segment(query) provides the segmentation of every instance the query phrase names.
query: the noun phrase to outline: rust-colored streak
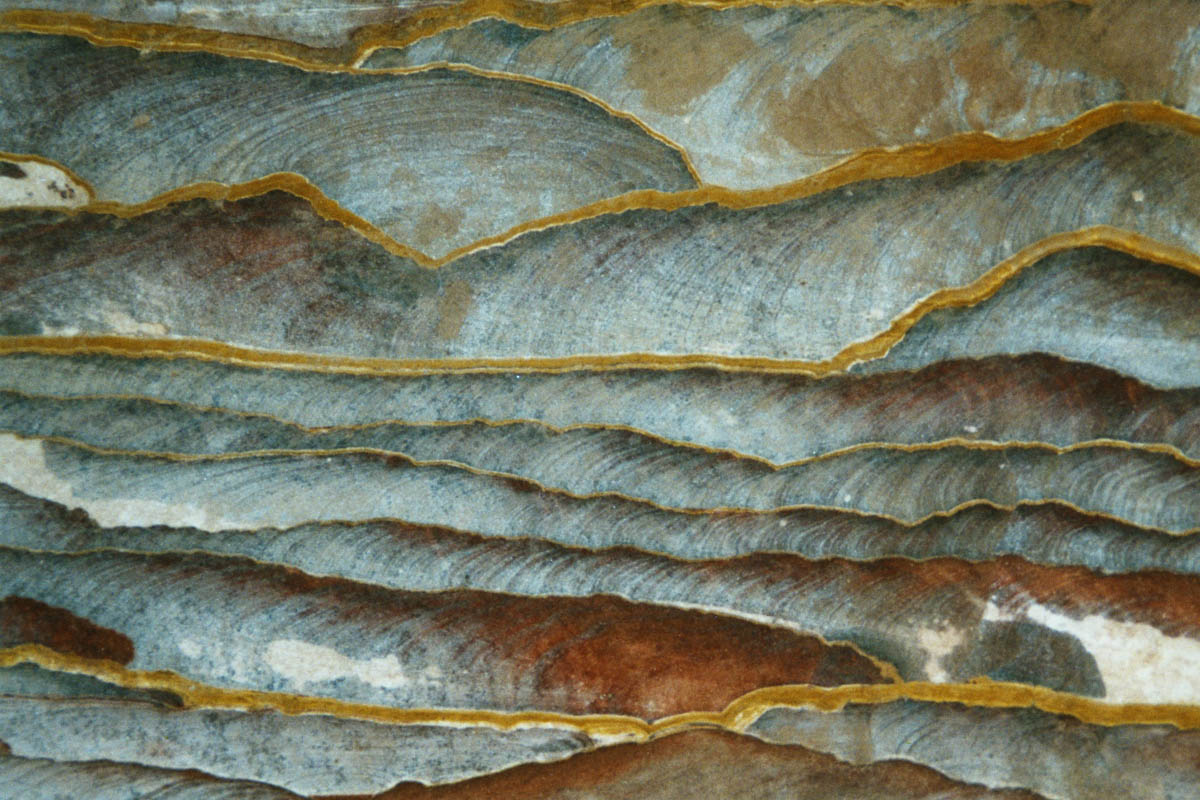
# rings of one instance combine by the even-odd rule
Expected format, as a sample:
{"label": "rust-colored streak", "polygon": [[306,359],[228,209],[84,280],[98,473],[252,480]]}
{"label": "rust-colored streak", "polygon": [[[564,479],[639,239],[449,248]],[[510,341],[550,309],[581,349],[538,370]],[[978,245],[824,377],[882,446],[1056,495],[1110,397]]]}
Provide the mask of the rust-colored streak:
{"label": "rust-colored streak", "polygon": [[14,9],[0,13],[0,31],[74,36],[84,39],[97,46],[123,46],[147,51],[168,52],[205,52],[224,56],[271,61],[303,68],[315,68],[353,63],[359,47],[349,42],[345,48],[321,48],[260,36],[230,33],[191,26],[124,22],[105,19],[85,13]]}
{"label": "rust-colored streak", "polygon": [[9,596],[0,601],[0,646],[8,647],[26,644],[42,645],[56,651],[89,659],[104,659],[124,665],[133,660],[135,653],[132,641],[122,633],[105,628],[65,610],[29,598]]}
{"label": "rust-colored streak", "polygon": [[[600,216],[641,209],[671,211],[710,203],[739,210],[801,199],[862,181],[923,176],[965,162],[1014,160],[1072,146],[1103,129],[1126,122],[1157,124],[1200,136],[1200,118],[1156,102],[1113,102],[1093,109],[1067,123],[1021,139],[1006,139],[980,132],[961,133],[933,142],[866,149],[831,167],[794,182],[764,189],[736,190],[710,184],[679,192],[638,190],[547,217],[526,221],[505,232],[456,248],[438,259],[396,240],[375,225],[341,206],[305,177],[295,173],[276,173],[232,186],[208,181],[180,187],[141,203],[131,204],[97,200],[71,210],[67,213],[95,213],[130,218],[199,198],[230,203],[280,190],[307,200],[319,216],[340,223],[388,251],[430,269],[439,268],[471,253],[505,243],[525,233],[570,224]],[[42,157],[0,151],[0,159],[34,160],[62,169],[95,197],[95,190],[66,166]],[[643,125],[645,131],[682,153],[693,176],[696,172],[681,147]],[[587,100],[602,105],[608,112],[638,121],[585,94]],[[434,64],[396,72],[417,72],[449,66]],[[545,83],[550,86],[578,91],[556,84]],[[476,71],[494,77],[498,74]]]}
{"label": "rust-colored streak", "polygon": [[[555,599],[558,610],[553,626],[534,622],[506,635],[509,643],[519,645],[521,652],[513,657],[523,673],[537,675],[538,697],[564,699],[563,707],[568,713],[633,714],[651,719],[692,711],[717,711],[755,687],[787,682],[826,686],[885,682],[881,669],[864,656],[845,645],[826,645],[814,637],[799,635],[786,629],[758,626],[738,619],[707,614],[691,614],[667,607],[637,606],[609,597]],[[514,619],[521,619],[523,599],[483,596],[473,611],[484,629],[510,628]]]}
{"label": "rust-colored streak", "polygon": [[[145,556],[116,550],[61,556],[76,562],[59,574],[108,581],[113,587],[170,586],[170,591],[146,595],[146,608],[175,603],[178,596],[199,608],[217,607],[226,596],[239,599],[228,611],[241,622],[235,648],[260,653],[273,642],[293,638],[303,644],[319,641],[332,630],[348,631],[351,658],[371,648],[400,654],[406,665],[436,664],[451,685],[429,692],[414,686],[410,701],[367,681],[345,692],[325,685],[322,692],[367,702],[450,702],[501,710],[540,708],[570,714],[610,712],[649,720],[694,710],[715,711],[754,688],[782,684],[864,684],[889,681],[880,665],[848,645],[826,643],[817,636],[718,613],[633,602],[609,594],[575,597],[519,595],[477,590],[407,591],[333,577],[318,577],[278,565],[193,552]],[[145,652],[167,634],[117,610],[113,623],[127,629]],[[16,582],[59,557],[24,551],[6,562]],[[290,626],[270,621],[271,610],[289,606],[301,610]],[[85,601],[116,607],[122,595],[97,589]],[[206,627],[201,618],[172,627],[173,635],[187,636],[191,626]],[[68,596],[50,586],[35,596],[47,601]],[[422,641],[422,651],[410,653],[406,642]]]}

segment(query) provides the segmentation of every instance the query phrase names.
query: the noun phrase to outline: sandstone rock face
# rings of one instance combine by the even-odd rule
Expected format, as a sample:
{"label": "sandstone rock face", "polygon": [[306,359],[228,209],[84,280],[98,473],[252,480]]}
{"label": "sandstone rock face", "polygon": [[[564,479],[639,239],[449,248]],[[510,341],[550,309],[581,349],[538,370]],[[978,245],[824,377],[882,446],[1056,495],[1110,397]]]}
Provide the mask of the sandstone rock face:
{"label": "sandstone rock face", "polygon": [[554,0],[175,2],[0,0],[0,770],[0,796],[27,798],[794,798],[1194,798],[1200,781],[1200,18],[1200,1],[733,3]]}

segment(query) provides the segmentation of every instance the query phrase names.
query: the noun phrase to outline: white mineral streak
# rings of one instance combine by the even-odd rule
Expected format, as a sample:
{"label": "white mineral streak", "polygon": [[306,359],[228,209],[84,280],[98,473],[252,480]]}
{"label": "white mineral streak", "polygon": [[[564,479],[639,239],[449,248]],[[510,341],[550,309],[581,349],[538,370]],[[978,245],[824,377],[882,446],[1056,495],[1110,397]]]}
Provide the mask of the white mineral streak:
{"label": "white mineral streak", "polygon": [[418,674],[406,673],[395,654],[360,660],[346,656],[332,648],[292,639],[278,639],[269,644],[264,655],[265,663],[279,675],[300,686],[352,677],[371,685],[386,689],[417,685],[433,685],[442,683],[443,673],[439,667],[431,665]]}
{"label": "white mineral streak", "polygon": [[170,332],[167,326],[156,322],[142,322],[135,319],[128,314],[119,310],[104,310],[101,314],[102,320],[110,329],[114,333],[126,335],[158,337],[165,336]]}
{"label": "white mineral streak", "polygon": [[951,678],[942,665],[942,660],[949,655],[964,642],[963,631],[951,626],[936,628],[920,628],[917,633],[917,643],[920,648],[926,651],[927,657],[925,668],[925,672],[929,680],[938,683],[950,682]]}
{"label": "white mineral streak", "polygon": [[23,176],[0,174],[0,208],[41,207],[76,208],[88,204],[91,200],[91,194],[86,188],[70,178],[64,171],[53,166],[34,161],[8,162],[17,168],[11,172],[23,172]]}
{"label": "white mineral streak", "polygon": [[211,531],[233,526],[216,518],[206,510],[189,504],[173,504],[144,499],[80,497],[75,494],[73,486],[53,472],[46,463],[43,443],[37,440],[23,439],[12,434],[0,434],[0,481],[24,493],[85,511],[96,523],[104,527],[133,526],[156,524],[177,527],[194,527]]}

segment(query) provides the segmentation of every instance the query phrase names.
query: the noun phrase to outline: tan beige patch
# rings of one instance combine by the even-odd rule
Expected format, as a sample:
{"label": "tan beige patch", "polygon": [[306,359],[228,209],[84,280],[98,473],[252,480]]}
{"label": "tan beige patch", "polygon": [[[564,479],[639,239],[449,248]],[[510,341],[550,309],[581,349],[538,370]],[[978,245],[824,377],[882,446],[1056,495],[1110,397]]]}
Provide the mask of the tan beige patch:
{"label": "tan beige patch", "polygon": [[471,309],[473,301],[473,294],[469,285],[465,281],[457,280],[447,285],[441,297],[438,307],[439,319],[436,330],[437,336],[443,339],[452,339],[458,336],[464,322]]}
{"label": "tan beige patch", "polygon": [[878,46],[859,45],[849,48],[832,61],[824,71],[813,79],[799,82],[787,90],[775,89],[767,101],[771,131],[800,152],[812,154],[842,153],[870,147],[941,138],[956,133],[942,107],[953,87],[953,77],[946,59],[931,56],[898,61],[883,42]]}
{"label": "tan beige patch", "polygon": [[1126,90],[1127,100],[1164,100],[1175,79],[1172,69],[1181,45],[1195,26],[1200,25],[1200,6],[1185,0],[1147,3],[1142,0],[1117,0],[1090,6],[1054,5],[1031,9],[1032,23],[1016,27],[1017,51],[1053,70],[1080,71],[1120,82]]}
{"label": "tan beige patch", "polygon": [[465,218],[465,212],[459,208],[448,208],[435,203],[431,203],[420,216],[412,233],[412,245],[422,250],[427,250],[436,245],[440,251],[442,245],[457,234]]}
{"label": "tan beige patch", "polygon": [[[673,6],[664,6],[642,15],[645,24],[632,31],[629,26],[613,26],[612,44],[626,49],[629,56],[628,80],[633,87],[643,92],[643,101],[650,110],[674,115],[683,112],[692,101],[720,83],[743,56],[754,49],[754,41],[732,22],[733,17],[714,14],[708,9]],[[662,34],[669,29],[670,36]]]}
{"label": "tan beige patch", "polygon": [[1003,50],[1004,33],[996,23],[1003,21],[994,16],[981,18],[967,29],[963,42],[955,51],[951,59],[952,68],[967,85],[967,96],[964,103],[964,109],[969,125],[976,130],[984,131],[1003,122],[1022,109],[1028,100],[1028,92],[1030,88],[1029,71],[1024,65],[1014,68]]}

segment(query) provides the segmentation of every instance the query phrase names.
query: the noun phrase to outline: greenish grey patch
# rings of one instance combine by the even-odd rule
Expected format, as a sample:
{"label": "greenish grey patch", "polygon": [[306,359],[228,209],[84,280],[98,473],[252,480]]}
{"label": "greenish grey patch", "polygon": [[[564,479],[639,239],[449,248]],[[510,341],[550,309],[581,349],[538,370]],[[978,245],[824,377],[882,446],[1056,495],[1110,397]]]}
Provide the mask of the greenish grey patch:
{"label": "greenish grey patch", "polygon": [[175,708],[182,707],[183,703],[179,696],[171,692],[160,690],[131,689],[108,683],[87,675],[52,671],[32,664],[19,664],[11,667],[0,668],[0,695],[34,697],[74,698],[142,701]]}
{"label": "greenish grey patch", "polygon": [[8,336],[35,335],[42,333],[42,327],[40,322],[33,313],[14,311],[0,314],[0,335]]}
{"label": "greenish grey patch", "polygon": [[473,26],[482,37],[502,45],[519,49],[545,35],[545,31],[537,29],[523,27],[519,25],[498,20],[489,19],[481,21]]}
{"label": "greenish grey patch", "polygon": [[438,293],[441,281],[438,273],[417,266],[409,260],[395,257],[380,249],[351,246],[326,251],[314,246],[321,259],[321,270],[327,284],[337,289],[362,297],[369,297],[411,306],[420,298]]}
{"label": "greenish grey patch", "polygon": [[1038,685],[1058,691],[1093,697],[1105,697],[1106,688],[1094,658],[1076,637],[1031,622],[985,622],[981,629],[979,641],[970,646],[968,658],[963,662],[964,674],[983,675],[994,680]]}

